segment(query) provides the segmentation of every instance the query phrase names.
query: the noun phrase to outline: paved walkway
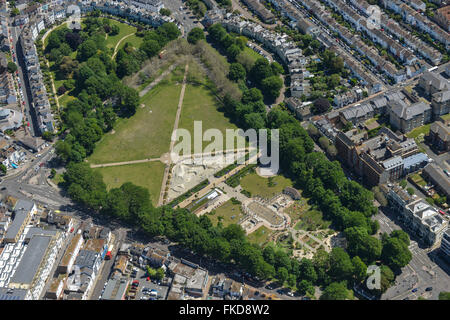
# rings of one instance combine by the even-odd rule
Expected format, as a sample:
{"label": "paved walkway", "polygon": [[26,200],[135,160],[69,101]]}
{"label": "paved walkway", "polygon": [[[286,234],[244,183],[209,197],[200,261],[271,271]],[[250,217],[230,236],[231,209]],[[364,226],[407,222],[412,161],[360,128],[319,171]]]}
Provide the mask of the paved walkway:
{"label": "paved walkway", "polygon": [[[169,151],[169,155],[167,163],[165,169],[162,183],[158,202],[158,206],[162,205],[164,200],[165,189],[168,181],[168,177],[170,169],[172,162],[170,155],[172,153],[174,145],[176,140],[171,138],[171,141]],[[184,76],[178,106],[175,120],[174,127],[172,132],[175,132],[178,128],[183,102],[187,81],[187,76],[189,67],[186,63]],[[157,80],[166,73],[170,70],[170,68],[166,72],[161,75]],[[145,91],[148,87],[144,89]],[[170,66],[174,67],[175,65]]]}
{"label": "paved walkway", "polygon": [[110,163],[104,164],[91,164],[90,167],[93,168],[101,168],[106,167],[117,166],[142,163],[150,162],[161,161],[161,158],[147,158],[149,159],[136,160],[121,162]]}
{"label": "paved walkway", "polygon": [[142,90],[140,91],[139,96],[141,97],[143,96],[154,87],[171,72],[177,65],[178,64],[173,64],[157,78],[146,87]]}
{"label": "paved walkway", "polygon": [[121,38],[116,45],[114,49],[114,52],[112,57],[113,61],[118,51],[118,47],[124,39],[125,39],[135,34],[136,33],[132,33],[130,34],[129,34]]}

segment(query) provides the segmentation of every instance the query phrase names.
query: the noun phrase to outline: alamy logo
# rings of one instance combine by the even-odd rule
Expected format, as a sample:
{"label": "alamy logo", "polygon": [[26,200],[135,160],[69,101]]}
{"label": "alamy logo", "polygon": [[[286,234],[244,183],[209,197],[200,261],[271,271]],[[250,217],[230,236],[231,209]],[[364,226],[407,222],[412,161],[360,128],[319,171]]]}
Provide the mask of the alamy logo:
{"label": "alamy logo", "polygon": [[[171,160],[174,164],[183,158],[193,158],[197,164],[206,163],[212,156],[223,164],[227,165],[235,163],[240,164],[256,164],[258,159],[261,165],[260,174],[264,176],[271,176],[277,173],[279,169],[279,129],[261,129],[257,130],[253,129],[244,130],[240,129],[225,129],[225,138],[222,131],[216,128],[207,129],[203,133],[202,121],[194,121],[193,139],[189,130],[181,128],[174,130],[171,137],[172,145],[175,144],[170,154]],[[234,152],[230,155],[230,151],[239,151],[242,155],[246,149],[250,153],[246,158]],[[204,149],[203,143],[212,141]]]}
{"label": "alamy logo", "polygon": [[372,290],[374,289],[378,289],[378,291],[381,287],[381,271],[379,266],[375,265],[369,265],[367,269],[367,274],[370,275],[367,279],[366,281],[366,285],[368,289]]}
{"label": "alamy logo", "polygon": [[366,22],[367,27],[369,30],[376,29],[380,29],[381,25],[381,12],[380,8],[376,5],[370,5],[367,9],[367,13],[369,16],[367,19],[367,24]]}

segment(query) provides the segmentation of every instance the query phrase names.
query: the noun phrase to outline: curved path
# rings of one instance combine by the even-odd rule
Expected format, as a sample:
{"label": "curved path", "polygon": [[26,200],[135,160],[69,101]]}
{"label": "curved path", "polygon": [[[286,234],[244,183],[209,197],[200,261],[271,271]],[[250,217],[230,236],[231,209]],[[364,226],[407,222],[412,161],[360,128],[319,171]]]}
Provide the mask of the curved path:
{"label": "curved path", "polygon": [[135,34],[136,33],[132,33],[130,34],[129,34],[121,38],[116,45],[114,49],[114,52],[112,57],[113,61],[116,55],[118,50],[117,50],[119,45],[120,45],[123,40]]}

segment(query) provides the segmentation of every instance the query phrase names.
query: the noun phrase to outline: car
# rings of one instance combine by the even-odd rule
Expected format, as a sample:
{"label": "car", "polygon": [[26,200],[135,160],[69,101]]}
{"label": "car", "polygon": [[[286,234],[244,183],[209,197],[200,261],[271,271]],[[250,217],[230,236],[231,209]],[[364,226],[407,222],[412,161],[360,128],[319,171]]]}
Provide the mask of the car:
{"label": "car", "polygon": [[254,295],[257,296],[260,294],[259,291],[255,291]]}
{"label": "car", "polygon": [[290,291],[285,294],[289,295],[287,296],[294,297],[294,293]]}
{"label": "car", "polygon": [[414,293],[418,291],[418,288],[415,288],[411,291]]}
{"label": "car", "polygon": [[285,293],[284,290],[280,289],[279,288],[276,292],[281,295],[283,295]]}
{"label": "car", "polygon": [[427,291],[432,291],[433,288],[432,287],[428,287],[424,290]]}

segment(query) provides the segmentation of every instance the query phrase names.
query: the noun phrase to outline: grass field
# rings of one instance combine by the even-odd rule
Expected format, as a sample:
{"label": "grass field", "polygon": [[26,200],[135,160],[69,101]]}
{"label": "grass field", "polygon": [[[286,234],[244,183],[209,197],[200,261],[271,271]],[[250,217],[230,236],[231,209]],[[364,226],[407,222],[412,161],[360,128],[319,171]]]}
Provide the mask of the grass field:
{"label": "grass field", "polygon": [[429,133],[431,124],[427,124],[420,127],[416,128],[407,134],[405,135],[409,138],[413,138],[415,139],[421,134],[427,135]]}
{"label": "grass field", "polygon": [[233,204],[231,200],[229,200],[223,204],[223,205],[216,209],[214,215],[208,215],[213,225],[217,225],[220,219],[224,227],[225,227],[231,224],[237,224],[241,218],[245,216],[241,209],[241,206],[238,204]]}
{"label": "grass field", "polygon": [[254,62],[258,59],[260,58],[264,58],[263,56],[256,52],[252,49],[248,47],[245,47],[243,51],[243,52],[246,56],[251,58]]}
{"label": "grass field", "polygon": [[240,182],[242,188],[250,192],[254,196],[258,195],[264,198],[269,198],[281,192],[284,188],[288,186],[292,187],[292,181],[289,179],[282,176],[274,176],[273,179],[274,186],[269,187],[269,178],[265,178],[260,176],[255,173],[251,173],[242,178]]}
{"label": "grass field", "polygon": [[119,119],[112,132],[105,134],[96,147],[94,152],[87,160],[92,163],[103,163],[118,162],[159,157],[163,154],[169,151],[170,139],[172,132],[179,98],[181,89],[181,85],[176,85],[169,83],[164,84],[160,84],[154,88],[141,99],[141,103],[145,104],[145,108],[138,107],[135,115],[127,119]]}
{"label": "grass field", "polygon": [[62,108],[66,107],[67,103],[71,101],[77,99],[73,96],[69,95],[69,93],[66,93],[66,94],[58,98],[59,100],[60,107]]}
{"label": "grass field", "polygon": [[119,47],[119,49],[124,47],[127,42],[131,44],[133,47],[138,48],[139,48],[142,42],[143,42],[143,38],[141,37],[135,36],[137,35],[133,35],[129,37],[128,37],[122,41]]}
{"label": "grass field", "polygon": [[262,226],[247,236],[249,242],[257,244],[261,246],[262,246],[267,243],[269,239],[273,232],[273,231],[264,226]]}
{"label": "grass field", "polygon": [[[191,133],[193,142],[194,121],[202,121],[202,132],[211,128],[219,129],[225,138],[225,131],[227,128],[232,129],[237,129],[237,127],[228,120],[221,111],[218,110],[219,105],[215,97],[210,90],[203,86],[199,86],[188,84],[186,88],[180,120],[179,127],[186,129]],[[203,148],[212,142],[204,141]],[[192,151],[193,149],[193,143],[191,143]],[[225,140],[223,146],[225,149]]]}
{"label": "grass field", "polygon": [[[128,24],[121,23],[115,20],[110,20],[112,25],[110,26],[115,25],[119,26],[120,30],[118,34],[113,36],[109,35],[108,36],[106,40],[106,46],[110,48],[114,48],[119,41],[125,36],[135,33],[137,30],[135,27],[127,25]],[[124,43],[130,38],[126,38]]]}
{"label": "grass field", "polygon": [[444,121],[446,121],[450,120],[450,113],[442,116],[440,117],[444,119]]}
{"label": "grass field", "polygon": [[94,168],[103,175],[103,179],[106,184],[108,189],[119,187],[126,182],[131,182],[136,185],[148,188],[153,205],[156,205],[158,200],[164,172],[164,164],[160,162],[147,162],[149,163],[144,163],[111,167],[101,168]]}

